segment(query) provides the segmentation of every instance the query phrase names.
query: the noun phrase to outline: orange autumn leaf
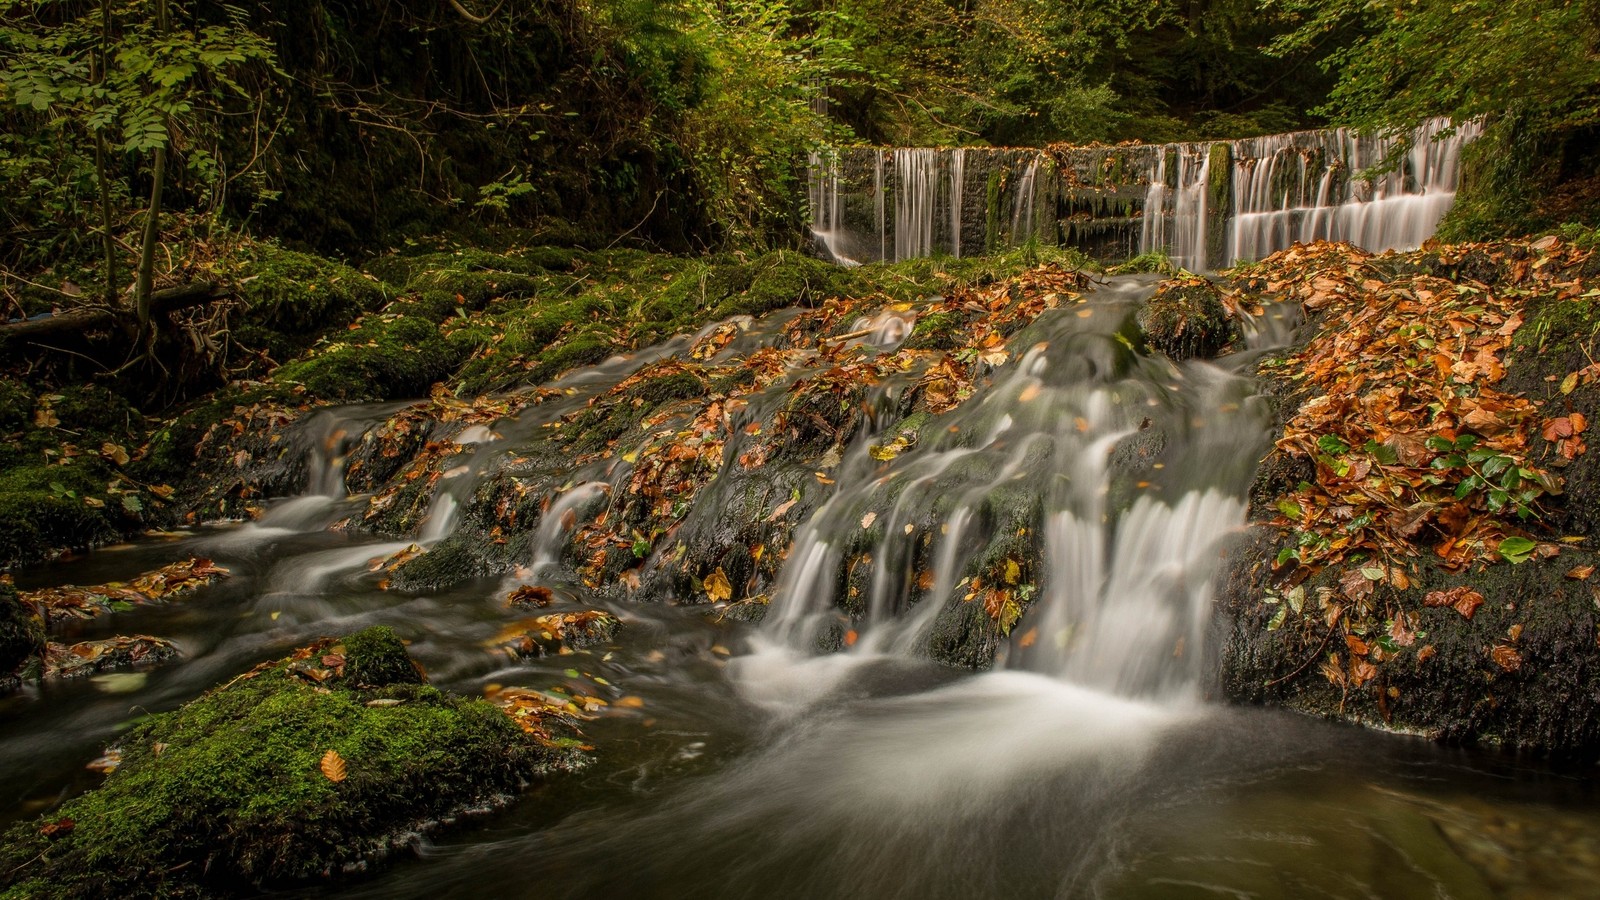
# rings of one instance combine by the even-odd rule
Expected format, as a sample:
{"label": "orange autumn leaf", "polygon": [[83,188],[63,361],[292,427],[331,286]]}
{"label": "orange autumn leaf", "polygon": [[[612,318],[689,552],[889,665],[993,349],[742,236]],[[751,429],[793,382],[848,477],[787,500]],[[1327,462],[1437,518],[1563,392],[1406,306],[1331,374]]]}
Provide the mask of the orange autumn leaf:
{"label": "orange autumn leaf", "polygon": [[347,767],[345,761],[336,750],[330,749],[322,756],[320,763],[320,770],[327,779],[335,783],[341,782],[347,778]]}

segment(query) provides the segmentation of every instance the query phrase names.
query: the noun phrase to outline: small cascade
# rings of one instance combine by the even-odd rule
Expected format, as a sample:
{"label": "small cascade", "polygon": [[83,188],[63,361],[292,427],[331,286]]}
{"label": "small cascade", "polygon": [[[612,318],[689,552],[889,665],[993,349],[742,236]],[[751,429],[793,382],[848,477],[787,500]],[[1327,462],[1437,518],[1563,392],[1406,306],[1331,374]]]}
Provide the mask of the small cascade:
{"label": "small cascade", "polygon": [[[1120,279],[1092,293],[1084,315],[1046,313],[993,385],[941,419],[936,433],[883,465],[870,451],[884,438],[868,428],[843,455],[837,490],[800,528],[772,598],[745,684],[752,699],[792,711],[843,676],[844,669],[878,659],[918,657],[970,615],[1004,619],[1006,604],[1038,606],[996,654],[998,663],[1123,697],[1176,699],[1194,696],[1219,542],[1244,521],[1244,493],[1267,428],[1249,377],[1202,361],[1180,365],[1138,354],[1119,338],[1120,324],[1154,287],[1150,278]],[[888,405],[905,386],[888,379],[868,406]],[[845,653],[813,659],[813,650],[843,643]],[[862,559],[871,560],[865,582],[851,575]],[[1043,559],[1043,572],[1022,572],[1032,558]],[[1255,334],[1260,343],[1278,339],[1276,332]],[[785,669],[804,685],[784,680]],[[846,621],[839,608],[857,611]]]}
{"label": "small cascade", "polygon": [[[1149,183],[1145,193],[1144,210],[1165,210],[1167,203],[1167,153],[1158,153],[1155,171],[1149,179]],[[1152,248],[1161,248],[1169,245],[1167,233],[1167,217],[1163,215],[1148,215],[1141,216],[1141,231],[1139,239],[1140,253],[1150,252]]]}
{"label": "small cascade", "polygon": [[874,168],[874,178],[873,193],[875,213],[876,231],[878,238],[878,260],[888,259],[886,216],[886,190],[884,176],[884,164],[883,153],[872,153]]}
{"label": "small cascade", "polygon": [[938,169],[939,151],[925,148],[903,148],[894,151],[896,195],[895,220],[895,260],[931,256],[935,251],[935,228],[939,186]]}
{"label": "small cascade", "polygon": [[950,200],[948,204],[950,213],[951,247],[951,255],[958,258],[962,256],[962,212],[965,194],[965,149],[959,148],[950,152]]}
{"label": "small cascade", "polygon": [[578,513],[585,506],[609,493],[612,487],[604,482],[584,482],[573,486],[552,503],[541,519],[533,543],[533,556],[529,568],[529,577],[536,579],[547,572],[560,561],[563,550],[571,533],[575,529]]}
{"label": "small cascade", "polygon": [[[1052,147],[1048,153],[1004,148],[843,148],[827,155],[813,154],[809,182],[814,234],[823,254],[845,264],[969,252],[975,246],[1001,250],[1045,238],[1063,241],[1107,262],[1118,262],[1135,252],[1168,252],[1182,267],[1202,271],[1265,256],[1299,242],[1322,240],[1349,241],[1370,250],[1413,249],[1429,238],[1453,202],[1460,177],[1462,148],[1482,132],[1481,123],[1435,119],[1405,133],[1377,136],[1342,128],[1281,134],[1232,141],[1107,148]],[[967,193],[968,183],[986,184],[986,191]]]}
{"label": "small cascade", "polygon": [[849,256],[845,246],[848,236],[844,228],[839,183],[839,162],[836,156],[824,156],[816,151],[808,156],[810,176],[808,185],[809,203],[812,219],[812,232],[824,256],[839,265],[852,266],[859,263]]}
{"label": "small cascade", "polygon": [[[1205,144],[1180,149],[1178,182],[1172,219],[1170,249],[1175,264],[1193,271],[1203,271],[1209,268],[1208,235],[1210,224],[1208,212],[1210,188],[1211,155]],[[1161,249],[1158,245],[1140,249],[1145,252]]]}
{"label": "small cascade", "polygon": [[1041,156],[1033,155],[1028,161],[1023,171],[1013,198],[1013,211],[1011,219],[1010,245],[1019,246],[1033,239],[1035,231],[1035,219],[1034,215],[1036,184]]}

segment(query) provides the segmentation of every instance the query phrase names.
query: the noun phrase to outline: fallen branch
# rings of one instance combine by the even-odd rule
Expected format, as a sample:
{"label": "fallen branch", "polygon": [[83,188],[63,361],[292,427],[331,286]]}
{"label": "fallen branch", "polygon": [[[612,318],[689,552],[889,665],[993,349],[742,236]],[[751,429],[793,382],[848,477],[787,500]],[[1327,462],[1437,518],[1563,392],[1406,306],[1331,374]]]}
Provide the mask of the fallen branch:
{"label": "fallen branch", "polygon": [[[106,328],[124,319],[132,321],[132,311],[98,307],[86,307],[51,316],[0,325],[0,346],[7,346],[16,341],[65,334],[78,333]],[[232,291],[212,282],[200,282],[153,292],[150,298],[152,314],[164,314],[217,301],[232,296]]]}

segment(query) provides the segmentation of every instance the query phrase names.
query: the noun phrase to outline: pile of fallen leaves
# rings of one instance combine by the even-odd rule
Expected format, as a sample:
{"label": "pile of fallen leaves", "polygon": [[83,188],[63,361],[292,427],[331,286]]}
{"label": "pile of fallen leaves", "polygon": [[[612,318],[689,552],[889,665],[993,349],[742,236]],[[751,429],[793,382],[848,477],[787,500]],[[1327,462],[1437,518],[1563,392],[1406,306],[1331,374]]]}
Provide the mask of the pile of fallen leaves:
{"label": "pile of fallen leaves", "polygon": [[541,657],[549,655],[567,655],[576,650],[606,641],[615,635],[621,623],[615,616],[601,610],[583,610],[574,612],[548,614],[510,624],[485,644],[490,647],[502,650],[514,657]]}
{"label": "pile of fallen leaves", "polygon": [[[567,746],[575,741],[570,735],[578,734],[580,721],[594,718],[594,714],[608,706],[607,702],[597,697],[582,695],[564,696],[526,688],[491,686],[485,690],[485,699],[499,708],[537,742],[548,747]],[[594,748],[583,744],[577,744],[578,749],[589,750]]]}
{"label": "pile of fallen leaves", "polygon": [[[818,451],[818,469],[827,470],[862,416],[865,392],[888,377],[912,377],[918,409],[937,414],[951,410],[971,396],[988,369],[1009,362],[1006,339],[1046,311],[1079,301],[1088,278],[1080,272],[1055,266],[1041,266],[984,288],[963,288],[916,303],[892,302],[883,297],[832,298],[793,317],[785,326],[781,342],[711,366],[711,358],[730,344],[744,323],[728,323],[709,334],[692,357],[703,362],[665,361],[640,371],[591,403],[591,410],[628,402],[646,382],[691,373],[705,383],[721,381],[734,387],[682,403],[664,405],[639,423],[647,438],[635,449],[623,449],[613,440],[601,450],[579,458],[580,463],[618,453],[634,466],[626,495],[633,506],[617,515],[607,512],[578,528],[575,540],[586,549],[586,563],[578,570],[588,583],[597,586],[609,554],[623,550],[642,561],[661,537],[671,535],[699,491],[733,462],[742,471],[754,470],[800,446]],[[906,327],[931,316],[947,324],[944,350],[903,346],[888,353],[863,340],[891,316]],[[737,436],[735,422],[759,393],[782,385],[786,402],[766,420],[745,424]],[[886,462],[911,445],[913,435],[898,435],[873,449],[873,457]],[[702,588],[710,600],[724,599],[720,582]],[[737,457],[724,460],[733,439],[739,438]],[[820,485],[833,484],[825,471],[817,472]],[[630,570],[621,578],[635,585],[638,575]],[[756,560],[768,550],[759,546],[750,548]]]}
{"label": "pile of fallen leaves", "polygon": [[[1285,428],[1277,448],[1314,464],[1315,476],[1278,500],[1279,524],[1295,529],[1299,544],[1278,560],[1318,568],[1360,554],[1368,560],[1394,560],[1430,548],[1446,568],[1459,569],[1473,562],[1554,554],[1556,547],[1530,539],[1521,524],[1537,514],[1541,498],[1562,493],[1562,481],[1534,457],[1531,440],[1541,433],[1558,441],[1558,452],[1569,460],[1584,451],[1585,417],[1577,413],[1546,419],[1535,401],[1495,388],[1505,375],[1501,355],[1524,320],[1520,312],[1529,296],[1547,291],[1572,292],[1577,285],[1540,280],[1540,272],[1558,273],[1574,262],[1553,239],[1528,248],[1530,257],[1509,267],[1509,284],[1444,279],[1426,273],[1387,277],[1373,266],[1373,256],[1348,245],[1318,244],[1283,251],[1255,269],[1270,297],[1297,300],[1320,317],[1318,334],[1281,365],[1309,394]],[[1384,566],[1369,567],[1381,577],[1391,577]]]}
{"label": "pile of fallen leaves", "polygon": [[45,651],[43,675],[48,678],[73,677],[106,671],[111,669],[138,668],[157,665],[176,659],[181,653],[169,640],[146,635],[133,635],[86,641],[68,645],[51,642]]}
{"label": "pile of fallen leaves", "polygon": [[21,600],[38,607],[52,627],[74,621],[94,618],[109,612],[129,610],[137,606],[163,602],[195,590],[229,574],[227,570],[204,558],[193,558],[141,575],[128,583],[116,582],[87,587],[63,586],[20,593]]}
{"label": "pile of fallen leaves", "polygon": [[[1538,241],[1452,246],[1405,257],[1377,257],[1344,244],[1320,243],[1292,248],[1235,274],[1263,297],[1301,303],[1320,330],[1293,357],[1266,365],[1266,373],[1298,383],[1302,400],[1276,445],[1281,452],[1309,463],[1314,474],[1277,499],[1275,525],[1291,530],[1297,543],[1277,556],[1286,584],[1262,598],[1276,609],[1267,630],[1282,628],[1289,615],[1323,625],[1321,677],[1347,693],[1377,681],[1383,664],[1409,654],[1424,663],[1438,651],[1422,639],[1420,610],[1392,600],[1377,602],[1379,586],[1405,592],[1427,556],[1452,573],[1499,561],[1515,563],[1558,555],[1561,543],[1537,539],[1544,500],[1562,493],[1563,481],[1554,471],[1584,454],[1588,418],[1578,411],[1546,416],[1537,400],[1498,387],[1507,374],[1502,360],[1533,301],[1558,303],[1593,298],[1577,273],[1590,254],[1552,237]],[[1471,621],[1486,597],[1469,585],[1426,592],[1419,606],[1449,609]],[[1522,669],[1521,624],[1513,624],[1488,652],[1489,661],[1506,673]],[[1600,364],[1552,379],[1563,396],[1600,376]],[[1343,565],[1337,576],[1308,591],[1306,579],[1320,569]],[[1381,713],[1397,695],[1392,687],[1377,697]],[[1587,580],[1594,567],[1578,566],[1566,577]],[[1428,273],[1441,267],[1458,270],[1452,279]]]}

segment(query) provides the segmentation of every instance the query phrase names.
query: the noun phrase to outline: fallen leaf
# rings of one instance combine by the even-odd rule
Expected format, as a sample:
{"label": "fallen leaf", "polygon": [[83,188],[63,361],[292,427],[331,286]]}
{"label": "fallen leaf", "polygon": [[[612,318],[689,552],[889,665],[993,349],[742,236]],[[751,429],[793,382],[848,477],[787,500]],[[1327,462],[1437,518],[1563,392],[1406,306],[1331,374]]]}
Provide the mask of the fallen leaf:
{"label": "fallen leaf", "polygon": [[1424,596],[1424,605],[1430,607],[1452,607],[1467,619],[1471,619],[1477,609],[1485,600],[1480,593],[1467,586],[1458,586],[1445,591],[1433,591]]}
{"label": "fallen leaf", "polygon": [[797,499],[791,499],[779,505],[774,510],[767,518],[766,522],[774,522],[780,518],[792,508],[797,503]]}
{"label": "fallen leaf", "polygon": [[347,769],[345,761],[336,750],[330,749],[322,756],[320,763],[320,770],[327,779],[335,783],[341,782],[347,778]]}
{"label": "fallen leaf", "polygon": [[721,602],[731,599],[732,593],[731,585],[723,568],[719,567],[713,572],[705,577],[703,581],[703,587],[707,595],[712,602]]}
{"label": "fallen leaf", "polygon": [[1506,645],[1498,645],[1491,652],[1491,658],[1503,671],[1512,672],[1518,671],[1522,667],[1523,661],[1521,654],[1513,647]]}

